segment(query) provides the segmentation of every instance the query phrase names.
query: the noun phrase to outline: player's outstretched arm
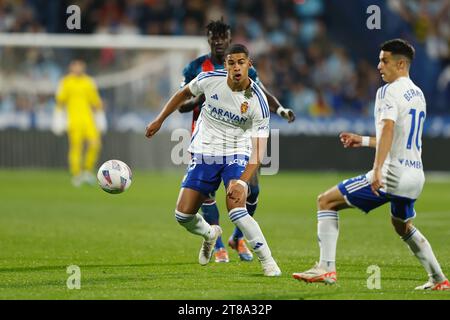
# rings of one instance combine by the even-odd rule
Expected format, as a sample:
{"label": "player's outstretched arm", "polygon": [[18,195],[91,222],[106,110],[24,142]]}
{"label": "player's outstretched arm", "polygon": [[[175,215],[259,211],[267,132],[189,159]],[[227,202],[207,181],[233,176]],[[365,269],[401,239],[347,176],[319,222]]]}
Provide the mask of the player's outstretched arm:
{"label": "player's outstretched arm", "polygon": [[267,146],[267,138],[253,137],[252,140],[252,152],[250,157],[249,162],[246,167],[239,180],[232,180],[229,185],[227,191],[227,195],[236,203],[243,201],[245,206],[245,199],[247,198],[248,186],[249,182],[252,177],[257,171],[260,165],[265,153]]}
{"label": "player's outstretched arm", "polygon": [[277,114],[281,117],[285,119],[290,123],[294,121],[296,117],[295,117],[293,110],[286,108],[283,107],[276,97],[266,90],[266,89],[260,82],[260,86],[267,98],[269,106],[270,111]]}
{"label": "player's outstretched arm", "polygon": [[205,98],[204,94],[194,97],[181,104],[178,109],[179,112],[181,113],[185,113],[193,111],[193,109],[197,106],[201,105],[205,100]]}
{"label": "player's outstretched arm", "polygon": [[179,106],[182,103],[189,99],[192,95],[191,90],[190,92],[189,86],[185,86],[174,94],[165,105],[162,110],[156,118],[156,119],[151,122],[147,125],[145,135],[149,138],[156,134],[159,130],[166,118],[176,110]]}
{"label": "player's outstretched arm", "polygon": [[344,132],[339,135],[340,140],[345,148],[354,148],[361,147],[365,146],[375,148],[376,146],[376,138],[374,137],[362,136],[357,134],[346,132]]}

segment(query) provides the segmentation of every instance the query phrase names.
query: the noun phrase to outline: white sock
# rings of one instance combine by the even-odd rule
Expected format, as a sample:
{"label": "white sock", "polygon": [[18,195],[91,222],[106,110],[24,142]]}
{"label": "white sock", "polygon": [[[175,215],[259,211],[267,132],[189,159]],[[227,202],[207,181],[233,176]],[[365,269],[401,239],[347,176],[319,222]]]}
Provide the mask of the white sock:
{"label": "white sock", "polygon": [[175,211],[175,216],[180,225],[184,227],[191,233],[202,236],[206,240],[212,239],[214,230],[204,219],[199,213],[194,215],[190,214],[185,214],[176,210]]}
{"label": "white sock", "polygon": [[409,233],[402,238],[409,247],[414,254],[418,259],[428,274],[429,278],[433,279],[436,282],[440,282],[446,279],[428,241],[420,232],[419,230],[413,227]]}
{"label": "white sock", "polygon": [[335,271],[336,248],[339,231],[338,228],[338,214],[336,211],[328,210],[322,210],[317,212],[318,222],[318,238],[320,249],[320,260],[319,267],[320,267],[328,271]]}
{"label": "white sock", "polygon": [[265,261],[273,260],[270,249],[264,236],[258,224],[254,218],[250,215],[245,207],[232,209],[229,213],[229,216],[232,222],[241,230],[248,242],[260,261],[267,262]]}

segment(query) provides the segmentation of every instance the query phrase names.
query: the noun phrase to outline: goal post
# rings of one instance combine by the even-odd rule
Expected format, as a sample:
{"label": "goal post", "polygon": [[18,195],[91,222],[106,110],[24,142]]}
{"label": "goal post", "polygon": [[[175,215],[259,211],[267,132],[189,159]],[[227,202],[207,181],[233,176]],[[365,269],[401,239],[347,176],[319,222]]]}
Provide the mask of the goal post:
{"label": "goal post", "polygon": [[67,66],[71,59],[80,57],[87,61],[87,73],[94,78],[105,102],[112,128],[126,130],[135,127],[130,123],[124,126],[116,123],[125,116],[128,121],[142,119],[147,115],[158,111],[171,94],[179,88],[182,78],[183,67],[190,61],[199,55],[210,52],[206,37],[196,36],[170,36],[94,34],[90,35],[72,34],[60,34],[0,33],[0,129],[15,127],[26,128],[48,129],[50,116],[54,105],[54,96],[59,80],[67,71]]}

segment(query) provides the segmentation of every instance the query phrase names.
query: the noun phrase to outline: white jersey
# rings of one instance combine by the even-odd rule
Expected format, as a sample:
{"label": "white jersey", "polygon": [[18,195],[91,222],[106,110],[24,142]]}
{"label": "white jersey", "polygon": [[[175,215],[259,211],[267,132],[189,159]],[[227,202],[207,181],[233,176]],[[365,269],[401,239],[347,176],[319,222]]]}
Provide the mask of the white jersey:
{"label": "white jersey", "polygon": [[227,72],[222,70],[201,73],[189,83],[189,89],[196,97],[204,92],[205,100],[194,131],[188,151],[192,153],[198,153],[213,156],[227,156],[238,154],[250,156],[252,147],[250,137],[262,137],[267,138],[269,134],[270,111],[266,97],[259,86],[251,80],[251,89],[244,91],[232,91],[227,82]]}
{"label": "white jersey", "polygon": [[[421,138],[426,114],[426,102],[423,94],[420,88],[415,85],[409,77],[401,77],[391,83],[389,83],[378,89],[375,104],[375,113],[374,111],[377,143],[380,137],[383,123],[382,120],[389,119],[395,121],[393,141],[391,149],[382,168],[382,175],[385,188],[380,190],[390,194],[413,199],[417,199],[421,192],[425,181],[421,156],[422,146]],[[372,181],[373,175],[371,170],[367,175],[368,180]]]}

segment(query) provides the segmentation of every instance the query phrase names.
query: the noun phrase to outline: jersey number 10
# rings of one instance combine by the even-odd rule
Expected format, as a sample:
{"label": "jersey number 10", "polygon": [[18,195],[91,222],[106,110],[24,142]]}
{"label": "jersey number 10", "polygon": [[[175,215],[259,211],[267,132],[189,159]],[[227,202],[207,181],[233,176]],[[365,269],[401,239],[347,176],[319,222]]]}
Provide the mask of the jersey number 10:
{"label": "jersey number 10", "polygon": [[410,109],[409,113],[412,117],[411,122],[411,127],[407,143],[407,149],[411,149],[412,148],[413,138],[415,141],[416,146],[419,151],[421,147],[419,144],[419,138],[421,135],[421,123],[423,128],[423,123],[425,119],[425,112],[423,111],[420,112],[417,118],[417,126],[416,125],[416,109]]}

